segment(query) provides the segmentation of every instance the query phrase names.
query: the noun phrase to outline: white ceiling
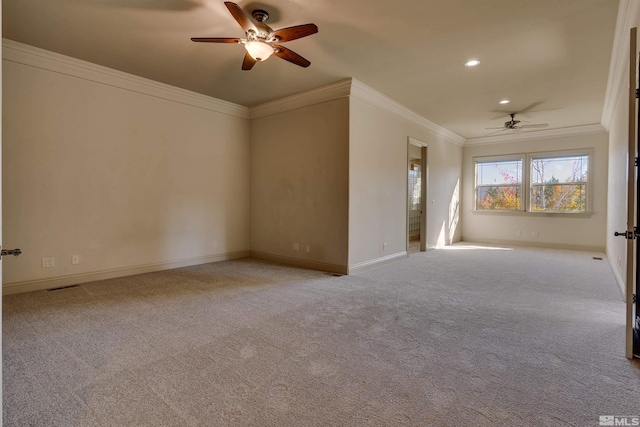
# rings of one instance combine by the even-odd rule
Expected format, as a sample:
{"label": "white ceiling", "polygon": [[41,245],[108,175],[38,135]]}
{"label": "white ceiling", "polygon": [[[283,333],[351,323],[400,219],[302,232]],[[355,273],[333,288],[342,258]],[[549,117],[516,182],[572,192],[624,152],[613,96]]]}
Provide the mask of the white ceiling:
{"label": "white ceiling", "polygon": [[[618,7],[618,0],[294,0],[238,1],[248,12],[260,7],[272,15],[268,23],[274,29],[313,22],[320,28],[318,34],[284,44],[312,62],[306,69],[274,57],[248,71],[241,71],[244,47],[232,44],[193,43],[189,37],[244,37],[244,33],[220,0],[3,0],[2,5],[3,37],[242,105],[251,106],[351,77],[356,78],[437,124],[467,138],[483,137],[492,131],[484,128],[499,126],[508,120],[507,113],[519,111],[533,105],[529,112],[516,118],[536,123],[548,123],[550,129],[597,124],[601,121]],[[464,61],[476,57],[482,63],[474,68],[463,67]],[[497,103],[504,97],[513,101],[505,107]]]}

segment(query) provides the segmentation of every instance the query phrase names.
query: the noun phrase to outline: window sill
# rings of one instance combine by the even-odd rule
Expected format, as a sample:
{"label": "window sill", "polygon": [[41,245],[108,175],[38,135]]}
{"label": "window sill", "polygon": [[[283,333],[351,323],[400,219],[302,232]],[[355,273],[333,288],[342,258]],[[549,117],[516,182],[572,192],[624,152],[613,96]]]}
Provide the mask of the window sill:
{"label": "window sill", "polygon": [[473,210],[473,215],[486,215],[490,216],[495,215],[500,216],[504,215],[511,216],[540,217],[572,218],[590,218],[593,214],[593,212],[574,213],[569,212],[565,213],[561,212],[537,212],[525,211],[503,210]]}

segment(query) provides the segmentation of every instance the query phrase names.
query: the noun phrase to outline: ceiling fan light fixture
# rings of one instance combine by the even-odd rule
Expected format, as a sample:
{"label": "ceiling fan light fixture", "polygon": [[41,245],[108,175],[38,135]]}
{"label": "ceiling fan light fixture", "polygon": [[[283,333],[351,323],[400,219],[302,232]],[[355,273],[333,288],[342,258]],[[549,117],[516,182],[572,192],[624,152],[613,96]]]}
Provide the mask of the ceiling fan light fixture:
{"label": "ceiling fan light fixture", "polygon": [[506,99],[504,99],[498,102],[501,104],[506,104],[510,103],[510,100]]}
{"label": "ceiling fan light fixture", "polygon": [[243,44],[246,51],[242,63],[242,70],[246,71],[251,70],[257,62],[265,61],[272,55],[304,68],[309,67],[311,63],[306,59],[295,52],[280,45],[280,43],[295,40],[312,35],[318,32],[318,27],[313,23],[292,26],[273,31],[265,22],[269,16],[267,12],[261,9],[254,10],[251,16],[237,4],[226,0],[224,3],[231,15],[245,32],[246,38],[228,37],[192,37],[191,40],[195,42]]}
{"label": "ceiling fan light fixture", "polygon": [[464,65],[467,67],[474,67],[480,64],[480,61],[476,59],[474,59],[467,61]]}
{"label": "ceiling fan light fixture", "polygon": [[274,52],[274,48],[270,45],[264,42],[260,41],[249,41],[245,43],[245,48],[251,57],[257,61],[263,61],[269,58]]}

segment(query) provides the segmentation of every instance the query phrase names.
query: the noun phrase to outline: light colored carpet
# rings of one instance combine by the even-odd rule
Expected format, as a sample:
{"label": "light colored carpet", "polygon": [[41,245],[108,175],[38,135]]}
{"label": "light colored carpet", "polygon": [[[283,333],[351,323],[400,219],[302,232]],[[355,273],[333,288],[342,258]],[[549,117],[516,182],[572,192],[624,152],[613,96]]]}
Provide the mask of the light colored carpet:
{"label": "light colored carpet", "polygon": [[339,277],[250,259],[210,264],[81,285],[73,288],[7,296],[3,303],[3,413],[6,426],[364,426],[598,426],[599,415],[640,415],[640,364],[624,358],[624,305],[607,261],[591,259],[604,254],[523,248],[500,250],[462,245],[449,249],[429,251],[355,275]]}

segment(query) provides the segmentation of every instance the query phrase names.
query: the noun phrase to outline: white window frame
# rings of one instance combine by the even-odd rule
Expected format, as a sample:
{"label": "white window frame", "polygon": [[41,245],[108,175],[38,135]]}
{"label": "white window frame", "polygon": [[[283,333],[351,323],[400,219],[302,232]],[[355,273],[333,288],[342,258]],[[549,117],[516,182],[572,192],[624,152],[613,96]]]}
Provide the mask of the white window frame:
{"label": "white window frame", "polygon": [[[527,168],[526,167],[526,154],[512,154],[512,155],[481,157],[474,158],[474,199],[473,201],[474,211],[479,212],[502,212],[500,213],[509,212],[523,212],[526,204],[526,198],[525,177]],[[514,161],[519,161],[522,167],[521,180],[519,184],[517,184],[520,188],[520,209],[477,209],[478,189],[487,185],[478,185],[478,164],[509,162],[513,162]],[[515,185],[509,184],[499,184],[495,185],[491,185],[491,187],[511,187]]]}
{"label": "white window frame", "polygon": [[[590,215],[592,203],[592,176],[593,154],[593,149],[583,149],[579,150],[568,150],[530,153],[527,157],[529,176],[532,176],[533,159],[556,159],[566,157],[587,156],[587,179],[585,183],[586,189],[585,188],[586,202],[584,211],[534,211],[532,208],[532,202],[533,188],[534,184],[531,178],[528,182],[528,186],[527,209],[534,215],[572,216],[581,216]],[[576,182],[576,184],[582,184],[582,182]]]}
{"label": "white window frame", "polygon": [[[473,212],[478,214],[501,215],[523,215],[557,217],[573,217],[582,218],[592,216],[593,196],[593,161],[594,150],[590,148],[585,149],[579,149],[552,151],[520,153],[494,156],[482,156],[473,158],[474,168]],[[532,182],[531,177],[532,159],[571,157],[580,155],[586,155],[588,159],[586,190],[586,204],[585,211],[575,212],[551,211],[531,211]],[[522,160],[521,202],[519,210],[483,209],[477,209],[478,173],[477,164],[507,161],[514,161],[517,160]]]}

